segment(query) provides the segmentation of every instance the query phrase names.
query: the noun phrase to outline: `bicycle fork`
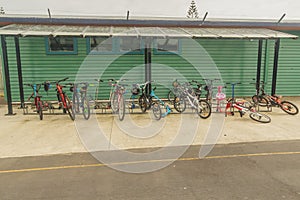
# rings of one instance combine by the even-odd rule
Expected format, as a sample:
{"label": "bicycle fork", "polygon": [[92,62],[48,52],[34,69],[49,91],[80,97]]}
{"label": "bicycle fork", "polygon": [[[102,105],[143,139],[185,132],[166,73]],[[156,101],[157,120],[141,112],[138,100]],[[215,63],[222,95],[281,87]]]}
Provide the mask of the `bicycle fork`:
{"label": "bicycle fork", "polygon": [[166,108],[166,112],[161,115],[162,117],[166,117],[167,115],[171,113],[172,110],[171,109],[167,104]]}

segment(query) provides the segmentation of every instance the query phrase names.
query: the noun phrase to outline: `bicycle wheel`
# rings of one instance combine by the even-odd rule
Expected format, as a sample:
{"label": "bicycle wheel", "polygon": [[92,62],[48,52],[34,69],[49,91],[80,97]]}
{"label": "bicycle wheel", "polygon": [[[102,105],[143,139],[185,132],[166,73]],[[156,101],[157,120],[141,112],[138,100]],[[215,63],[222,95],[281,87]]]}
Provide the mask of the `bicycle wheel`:
{"label": "bicycle wheel", "polygon": [[124,119],[125,113],[125,103],[123,97],[123,95],[120,95],[118,103],[118,116],[120,121],[122,121]]}
{"label": "bicycle wheel", "polygon": [[267,115],[257,112],[251,112],[250,115],[249,115],[252,120],[263,123],[267,123],[271,122],[271,118]]}
{"label": "bicycle wheel", "polygon": [[43,120],[43,106],[42,101],[38,101],[37,104],[37,111],[39,115],[40,120]]}
{"label": "bicycle wheel", "polygon": [[254,95],[253,97],[252,95],[252,100],[254,103],[254,104],[264,107],[268,106],[269,102],[268,104],[268,100],[263,96],[261,95],[257,96],[259,95]]}
{"label": "bicycle wheel", "polygon": [[148,107],[147,104],[147,99],[145,95],[143,93],[139,98],[138,100],[140,108],[143,114],[144,113],[145,113]]}
{"label": "bicycle wheel", "polygon": [[211,113],[211,107],[207,101],[205,100],[200,100],[198,104],[197,112],[200,118],[204,119],[208,119],[206,118],[210,117]]}
{"label": "bicycle wheel", "polygon": [[173,102],[175,98],[175,93],[174,95],[173,91],[170,90],[168,93],[168,96],[167,97],[169,102],[172,103],[173,103]]}
{"label": "bicycle wheel", "polygon": [[79,104],[80,106],[79,98],[76,92],[74,91],[73,90],[72,103],[72,107],[74,111],[74,113],[79,113],[80,111],[79,106],[80,108]]}
{"label": "bicycle wheel", "polygon": [[298,114],[299,111],[297,106],[292,103],[288,101],[282,101],[280,105],[280,108],[285,112],[291,115],[295,115]]}
{"label": "bicycle wheel", "polygon": [[88,120],[90,116],[90,107],[89,102],[86,96],[82,97],[81,104],[82,102],[82,111],[84,118],[84,119]]}
{"label": "bicycle wheel", "polygon": [[184,98],[182,97],[176,97],[175,95],[174,102],[174,107],[177,112],[181,113],[185,111],[186,107],[186,103]]}
{"label": "bicycle wheel", "polygon": [[75,113],[73,107],[72,109],[72,104],[68,96],[66,95],[64,95],[66,103],[66,107],[65,109],[66,111],[69,115],[72,121],[73,120],[74,122],[75,118]]}
{"label": "bicycle wheel", "polygon": [[115,91],[114,93],[112,93],[110,101],[111,107],[113,113],[117,113],[118,111],[118,101],[117,97],[118,99],[118,95]]}
{"label": "bicycle wheel", "polygon": [[153,114],[156,120],[160,120],[162,115],[160,105],[158,102],[155,102],[152,106],[152,108]]}

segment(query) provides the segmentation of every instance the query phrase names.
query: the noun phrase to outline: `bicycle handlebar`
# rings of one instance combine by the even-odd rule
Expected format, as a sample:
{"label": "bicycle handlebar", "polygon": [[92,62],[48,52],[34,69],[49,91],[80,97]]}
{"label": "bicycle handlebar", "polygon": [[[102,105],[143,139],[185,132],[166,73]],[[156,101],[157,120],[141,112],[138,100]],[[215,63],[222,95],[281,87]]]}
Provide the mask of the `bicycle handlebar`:
{"label": "bicycle handlebar", "polygon": [[224,83],[227,84],[234,85],[243,84],[240,82],[226,82],[228,83]]}
{"label": "bicycle handlebar", "polygon": [[103,82],[103,80],[101,79],[94,79],[95,81],[101,83],[99,82]]}
{"label": "bicycle handlebar", "polygon": [[53,81],[49,82],[51,81],[48,82],[51,83],[57,84],[61,82],[65,81],[69,79],[69,77],[67,77],[65,78],[57,81]]}
{"label": "bicycle handlebar", "polygon": [[189,83],[193,84],[191,83],[196,83],[196,85],[200,88],[203,84],[195,80],[193,80]]}

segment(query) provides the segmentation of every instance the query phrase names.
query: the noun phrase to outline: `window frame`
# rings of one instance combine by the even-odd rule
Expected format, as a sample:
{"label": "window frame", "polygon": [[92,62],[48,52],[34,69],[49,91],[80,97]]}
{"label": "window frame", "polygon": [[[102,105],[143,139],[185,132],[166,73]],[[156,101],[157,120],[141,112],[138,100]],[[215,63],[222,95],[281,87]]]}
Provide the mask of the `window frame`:
{"label": "window frame", "polygon": [[181,54],[182,52],[182,40],[179,38],[169,38],[172,39],[176,40],[178,41],[178,45],[176,46],[178,46],[177,51],[160,51],[158,50],[158,46],[157,39],[166,39],[164,38],[157,38],[153,40],[154,44],[154,49],[153,53],[156,55],[160,55],[169,54],[169,55],[174,54]]}
{"label": "window frame", "polygon": [[143,55],[144,53],[144,41],[142,38],[138,38],[140,41],[140,51],[122,51],[120,47],[121,47],[121,38],[123,38],[118,36],[114,37],[111,37],[112,41],[112,51],[110,52],[92,51],[90,43],[91,37],[103,37],[101,36],[90,36],[86,38],[86,44],[87,54],[94,55],[120,55],[124,54],[129,55]]}
{"label": "window frame", "polygon": [[78,53],[78,42],[76,37],[68,36],[55,36],[58,37],[67,37],[72,38],[73,42],[73,51],[51,51],[49,41],[50,36],[49,38],[49,36],[44,38],[45,44],[46,54],[49,55],[77,55]]}
{"label": "window frame", "polygon": [[107,37],[105,36],[90,36],[86,38],[86,46],[87,54],[96,55],[102,54],[103,55],[108,55],[117,54],[115,53],[116,47],[116,45],[114,39],[115,38],[109,37],[106,38],[111,38],[112,40],[112,51],[93,51],[91,47],[91,38],[94,37]]}
{"label": "window frame", "polygon": [[[116,53],[122,54],[126,53],[124,54],[131,55],[140,55],[144,54],[144,47],[145,49],[144,40],[141,38],[136,38],[140,40],[140,51],[122,51],[120,47],[121,47],[121,38],[127,38],[125,37],[116,37],[117,48],[117,52]],[[137,37],[131,36],[129,37],[135,38]]]}

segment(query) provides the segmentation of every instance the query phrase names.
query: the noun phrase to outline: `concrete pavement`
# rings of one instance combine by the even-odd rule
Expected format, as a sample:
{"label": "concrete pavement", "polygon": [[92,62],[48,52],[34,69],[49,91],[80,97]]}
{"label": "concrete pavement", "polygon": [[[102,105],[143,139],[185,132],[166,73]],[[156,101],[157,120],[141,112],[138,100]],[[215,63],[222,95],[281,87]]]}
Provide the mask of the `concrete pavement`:
{"label": "concrete pavement", "polygon": [[[12,157],[33,156],[55,154],[61,154],[79,152],[86,152],[85,148],[82,144],[74,122],[69,119],[68,115],[45,115],[44,120],[40,121],[37,115],[23,115],[23,111],[14,106],[14,111],[17,115],[9,116],[5,116],[7,109],[6,105],[1,104],[0,107],[0,157]],[[268,124],[263,124],[253,121],[247,116],[240,118],[238,114],[234,116],[229,116],[225,118],[224,123],[212,123],[213,117],[221,115],[219,114],[213,114],[212,118],[204,120],[197,118],[199,124],[196,130],[196,135],[192,143],[193,145],[204,144],[211,141],[207,139],[207,131],[212,127],[221,126],[221,131],[216,141],[221,144],[267,141],[294,140],[300,140],[300,135],[299,130],[300,114],[293,116],[286,114],[278,108],[274,108],[272,113],[266,113],[272,118],[272,122]],[[161,122],[162,126],[160,130],[157,134],[147,138],[137,138],[124,133],[120,127],[116,117],[110,114],[96,114],[95,118],[101,126],[110,142],[120,149],[159,147],[165,146],[170,143],[176,135],[178,128],[178,122],[181,116],[180,114],[172,114],[168,116]],[[135,123],[137,127],[142,127],[150,121],[149,115],[138,114],[138,110],[134,111],[135,114],[125,116]],[[300,106],[300,98],[285,98]],[[54,111],[58,114],[62,111]],[[185,141],[181,144],[185,146]]]}
{"label": "concrete pavement", "polygon": [[[1,200],[11,200],[20,199],[24,200],[41,199],[85,200],[89,199],[126,200],[145,200],[168,199],[180,200],[184,199],[193,200],[203,199],[208,200],[286,200],[298,200],[300,196],[300,158],[300,140],[295,141],[287,141],[216,145],[212,152],[204,159],[198,159],[198,152],[199,146],[193,146],[181,157],[167,167],[150,173],[136,174],[124,173],[110,168],[98,162],[89,153],[81,153],[31,157],[5,158],[0,159],[0,192]],[[164,163],[165,159],[142,161],[154,165],[159,162]],[[117,165],[131,166],[139,162],[131,163],[125,162]],[[140,149],[135,152],[144,153],[152,149]],[[114,152],[105,152],[111,156],[114,156]]]}

